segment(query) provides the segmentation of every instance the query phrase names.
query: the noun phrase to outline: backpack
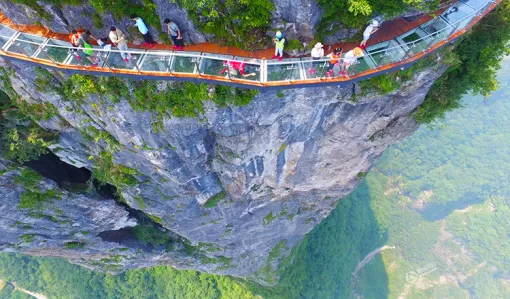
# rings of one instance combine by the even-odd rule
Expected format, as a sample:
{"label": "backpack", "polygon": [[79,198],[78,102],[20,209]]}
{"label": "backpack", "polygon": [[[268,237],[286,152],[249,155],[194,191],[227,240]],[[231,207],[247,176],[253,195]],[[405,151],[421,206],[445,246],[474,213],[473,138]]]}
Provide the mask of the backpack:
{"label": "backpack", "polygon": [[92,49],[94,48],[91,45],[85,41],[84,42],[84,49],[85,47],[84,53],[88,55],[92,55],[94,53]]}

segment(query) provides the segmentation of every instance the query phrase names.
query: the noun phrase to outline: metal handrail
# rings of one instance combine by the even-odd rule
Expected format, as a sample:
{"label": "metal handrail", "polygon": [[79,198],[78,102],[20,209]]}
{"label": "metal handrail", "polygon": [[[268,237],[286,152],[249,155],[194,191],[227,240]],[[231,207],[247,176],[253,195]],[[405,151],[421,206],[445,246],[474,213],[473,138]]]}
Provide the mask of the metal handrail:
{"label": "metal handrail", "polygon": [[[37,59],[63,65],[76,65],[71,58],[73,53],[68,50],[77,51],[92,51],[100,54],[108,69],[112,69],[106,62],[111,53],[126,53],[130,55],[141,55],[140,59],[133,63],[138,73],[153,72],[149,70],[142,70],[147,56],[157,56],[168,57],[169,62],[176,58],[194,58],[196,67],[193,72],[179,72],[177,73],[223,77],[219,74],[204,74],[203,64],[208,61],[220,61],[227,62],[227,68],[231,68],[230,63],[243,63],[260,68],[260,75],[258,79],[254,80],[243,78],[231,78],[230,70],[227,74],[229,81],[236,81],[257,82],[261,84],[265,82],[291,82],[295,80],[314,81],[324,78],[324,67],[319,75],[312,78],[306,75],[306,66],[313,64],[326,66],[330,58],[326,57],[315,60],[308,58],[297,58],[291,61],[282,61],[259,59],[252,61],[247,58],[240,59],[233,58],[231,54],[226,57],[215,57],[213,53],[188,53],[180,51],[156,50],[140,50],[136,49],[124,51],[116,49],[104,49],[100,47],[86,48],[67,45],[51,44],[52,41],[66,42],[37,35],[17,31],[5,25],[0,25],[13,31],[11,36],[0,35],[0,37],[8,40],[3,45],[1,55],[6,55],[6,52],[12,52],[11,47],[16,46],[28,59]],[[387,56],[398,50],[397,57],[404,53],[400,60],[405,59],[417,54],[412,51],[413,46],[427,40],[427,48],[423,52],[428,50],[440,40],[444,40],[456,33],[465,29],[458,26],[467,20],[472,20],[489,8],[488,4],[498,2],[493,0],[487,0],[477,10],[461,1],[457,1],[449,7],[461,4],[473,10],[453,23],[444,19],[441,14],[427,22],[426,24],[439,20],[445,24],[444,28],[431,33],[425,30],[426,35],[407,43],[403,43],[394,38],[383,42],[395,41],[396,45],[372,52],[365,51],[363,58],[367,60],[368,69],[363,70],[358,73],[371,69],[377,68],[394,63],[394,61],[379,65],[373,57],[380,54]],[[296,65],[300,72],[299,79],[292,79],[284,76],[282,80],[269,80],[268,67],[280,66]],[[37,58],[42,53],[46,53],[51,49],[65,49],[69,51],[67,58],[60,62],[56,62],[51,55],[47,54],[48,58]],[[37,45],[37,50],[31,55],[18,43]],[[43,40],[38,42],[22,37],[20,33],[33,36]],[[169,63],[166,73],[173,75],[174,71]],[[135,70],[131,66],[127,68],[120,67],[116,70]],[[408,32],[414,31],[418,28],[424,29],[424,23]],[[443,33],[448,33],[443,37],[438,39]],[[470,21],[464,26],[469,26]]]}

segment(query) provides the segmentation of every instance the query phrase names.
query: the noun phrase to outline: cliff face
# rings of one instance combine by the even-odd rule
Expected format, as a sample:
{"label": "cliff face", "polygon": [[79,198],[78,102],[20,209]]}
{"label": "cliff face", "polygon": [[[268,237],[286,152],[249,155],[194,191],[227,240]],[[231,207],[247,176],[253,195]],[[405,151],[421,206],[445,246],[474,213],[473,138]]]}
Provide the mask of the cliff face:
{"label": "cliff face", "polygon": [[[250,278],[263,283],[274,283],[276,265],[309,231],[330,213],[339,200],[351,192],[387,146],[413,132],[418,125],[407,116],[422,102],[431,85],[444,69],[429,68],[419,72],[397,92],[385,96],[375,93],[361,94],[358,84],[345,88],[323,87],[260,93],[247,106],[220,108],[209,100],[199,118],[176,118],[168,114],[160,121],[154,113],[135,111],[125,98],[115,104],[93,93],[81,102],[70,102],[54,92],[40,92],[35,83],[37,73],[33,65],[0,59],[0,65],[10,70],[10,84],[23,101],[30,103],[51,103],[59,112],[50,119],[38,121],[42,127],[59,133],[59,140],[50,148],[64,161],[77,167],[94,168],[94,158],[110,146],[102,138],[86,138],[85,132],[96,131],[112,137],[117,145],[113,153],[113,163],[136,169],[137,184],[119,190],[126,205],[157,222],[157,230],[175,241],[170,247],[144,245],[133,238],[133,228],[138,222],[127,209],[111,200],[101,200],[96,194],[77,194],[63,191],[59,198],[49,202],[37,213],[18,206],[24,187],[15,181],[21,170],[0,163],[0,220],[0,250],[63,257],[92,268],[115,272],[125,269],[163,265]],[[129,34],[128,19],[115,19],[111,13],[98,15],[105,27],[97,30],[91,17],[96,12],[88,3],[78,6],[42,4],[52,18],[42,18],[33,8],[0,0],[0,11],[19,24],[41,23],[53,31],[65,32],[77,27],[89,28],[97,37],[105,36],[110,25],[115,24]],[[321,14],[316,2],[307,0],[274,0],[273,28],[284,28],[288,37],[310,41]],[[183,30],[186,42],[203,42],[208,38],[197,30],[184,10],[166,0],[153,0],[159,19],[175,19]],[[58,189],[52,181],[42,180],[38,185],[41,190]],[[67,79],[66,73],[52,72],[55,84]],[[159,82],[160,87],[171,83]]]}
{"label": "cliff face", "polygon": [[[204,113],[198,118],[180,118],[165,116],[160,129],[154,126],[155,116],[148,112],[135,112],[126,100],[113,104],[92,94],[80,104],[67,101],[56,93],[37,91],[34,81],[37,76],[33,64],[0,60],[0,64],[14,70],[10,80],[14,89],[28,103],[52,103],[57,109],[59,114],[47,121],[40,121],[40,126],[60,133],[60,139],[52,148],[62,160],[79,167],[93,168],[90,156],[96,156],[107,146],[102,140],[85,139],[83,133],[92,127],[110,134],[120,143],[113,155],[113,163],[137,169],[138,184],[121,189],[122,196],[130,207],[141,211],[157,221],[174,238],[188,241],[166,249],[148,249],[133,243],[119,241],[112,232],[135,223],[110,202],[98,203],[96,199],[69,194],[69,202],[88,202],[90,211],[104,207],[117,211],[113,217],[89,218],[89,235],[68,233],[57,239],[46,230],[62,230],[49,222],[34,226],[30,233],[37,235],[37,244],[15,242],[17,237],[27,233],[20,229],[13,229],[9,222],[1,221],[0,232],[12,235],[0,248],[22,252],[62,256],[90,267],[112,270],[159,265],[164,265],[251,278],[264,283],[274,282],[274,266],[317,224],[328,215],[340,199],[350,193],[387,146],[413,132],[418,125],[407,115],[421,103],[433,82],[442,73],[442,69],[429,68],[421,71],[399,91],[389,95],[370,94],[361,95],[358,84],[348,88],[324,87],[260,93],[245,107],[218,108],[213,102],[207,102]],[[54,201],[52,205],[61,209],[65,217],[73,223],[90,216],[86,212],[77,220],[73,207],[60,207],[65,201]],[[0,197],[3,207],[17,198],[19,193],[11,190]],[[83,248],[71,250],[62,247],[63,240],[83,243]],[[195,246],[200,255],[189,256],[183,253],[184,244]],[[96,262],[98,253],[111,256],[109,266]],[[12,208],[9,212],[19,217],[29,217],[26,211]],[[8,184],[16,174],[8,173],[1,178]],[[63,80],[67,75],[54,72],[55,80]],[[217,203],[204,206],[209,200]]]}

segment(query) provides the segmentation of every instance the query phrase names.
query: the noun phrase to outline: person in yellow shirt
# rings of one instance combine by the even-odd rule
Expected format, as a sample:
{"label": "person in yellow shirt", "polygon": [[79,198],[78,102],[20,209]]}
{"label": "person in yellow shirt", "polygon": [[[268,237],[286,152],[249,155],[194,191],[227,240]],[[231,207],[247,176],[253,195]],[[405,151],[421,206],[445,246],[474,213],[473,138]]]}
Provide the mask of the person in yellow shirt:
{"label": "person in yellow shirt", "polygon": [[283,56],[283,52],[285,45],[285,38],[282,33],[283,32],[277,31],[275,37],[274,39],[273,37],[273,41],[275,44],[275,53],[273,57],[273,59],[278,58],[278,60],[282,60]]}

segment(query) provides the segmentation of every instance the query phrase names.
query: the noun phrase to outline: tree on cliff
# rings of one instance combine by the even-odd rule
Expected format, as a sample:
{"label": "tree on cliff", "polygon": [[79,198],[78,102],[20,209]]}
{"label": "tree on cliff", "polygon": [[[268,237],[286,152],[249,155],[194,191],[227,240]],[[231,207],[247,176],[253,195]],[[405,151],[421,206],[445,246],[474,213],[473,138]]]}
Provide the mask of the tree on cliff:
{"label": "tree on cliff", "polygon": [[445,112],[459,107],[461,98],[469,92],[486,96],[498,88],[496,73],[504,56],[510,54],[508,46],[510,39],[510,2],[504,1],[487,17],[480,21],[468,35],[462,39],[453,52],[457,56],[461,63],[449,68],[441,78],[435,82],[423,104],[419,108],[414,116],[417,121],[423,123],[429,123],[439,117],[443,117]]}

